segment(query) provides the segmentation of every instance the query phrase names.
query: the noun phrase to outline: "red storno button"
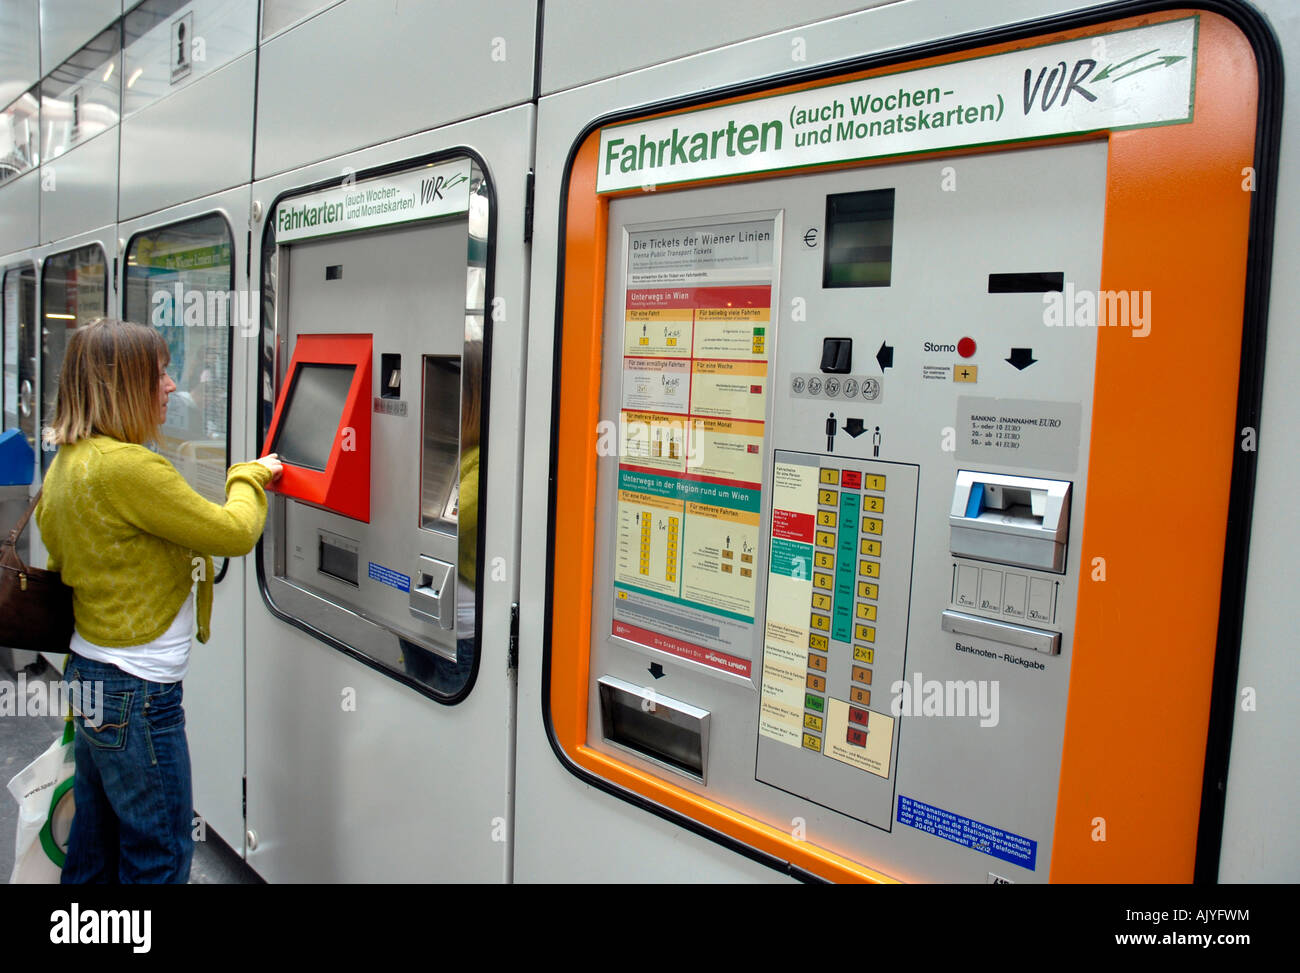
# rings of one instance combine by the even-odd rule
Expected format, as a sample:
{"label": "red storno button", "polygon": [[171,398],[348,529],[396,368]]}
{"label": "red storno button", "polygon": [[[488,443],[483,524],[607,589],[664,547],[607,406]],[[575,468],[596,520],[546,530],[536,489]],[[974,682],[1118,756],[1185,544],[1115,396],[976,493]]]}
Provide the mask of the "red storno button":
{"label": "red storno button", "polygon": [[962,337],[958,343],[957,348],[959,355],[964,358],[969,358],[973,356],[976,350],[976,343],[971,337]]}

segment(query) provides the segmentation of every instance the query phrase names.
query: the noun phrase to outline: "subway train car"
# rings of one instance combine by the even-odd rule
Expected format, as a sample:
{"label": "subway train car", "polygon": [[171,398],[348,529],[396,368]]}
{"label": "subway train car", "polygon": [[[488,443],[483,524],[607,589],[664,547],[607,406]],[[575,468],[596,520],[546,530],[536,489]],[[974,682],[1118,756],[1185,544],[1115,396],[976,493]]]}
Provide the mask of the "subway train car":
{"label": "subway train car", "polygon": [[267,881],[1256,882],[1300,879],[1297,674],[1288,654],[1297,620],[1284,566],[1300,540],[1286,431],[1300,422],[1287,368],[1300,352],[1287,254],[1299,250],[1295,69],[1300,13],[1290,1],[826,0],[710,4],[513,0],[402,5],[372,0],[2,0],[0,11],[0,263],[4,429],[18,429],[35,451],[30,496],[54,454],[41,448],[70,331],[100,316],[123,316],[161,329],[177,386],[156,446],[204,497],[221,502],[226,466],[275,450],[286,461],[257,550],[216,564],[213,638],[193,648],[186,688],[197,814]]}

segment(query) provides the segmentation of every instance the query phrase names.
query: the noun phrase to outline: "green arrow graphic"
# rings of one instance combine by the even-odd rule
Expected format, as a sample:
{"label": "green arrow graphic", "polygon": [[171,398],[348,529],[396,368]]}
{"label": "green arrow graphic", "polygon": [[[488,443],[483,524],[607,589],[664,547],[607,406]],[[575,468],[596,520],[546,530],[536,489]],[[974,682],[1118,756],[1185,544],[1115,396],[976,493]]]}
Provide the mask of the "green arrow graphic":
{"label": "green arrow graphic", "polygon": [[1165,56],[1160,58],[1154,63],[1143,66],[1119,76],[1113,80],[1115,81],[1121,80],[1151,68],[1167,66],[1185,59],[1185,56]]}
{"label": "green arrow graphic", "polygon": [[1156,48],[1130,58],[1117,64],[1107,66],[1090,80],[1095,81],[1105,80],[1112,72],[1132,62],[1140,59],[1148,55],[1156,52],[1160,48]]}

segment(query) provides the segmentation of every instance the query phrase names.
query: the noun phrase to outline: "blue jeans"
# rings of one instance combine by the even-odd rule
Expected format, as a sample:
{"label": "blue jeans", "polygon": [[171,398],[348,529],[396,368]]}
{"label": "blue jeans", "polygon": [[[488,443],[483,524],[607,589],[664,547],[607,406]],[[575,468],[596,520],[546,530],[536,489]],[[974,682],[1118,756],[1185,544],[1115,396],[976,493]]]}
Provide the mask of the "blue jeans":
{"label": "blue jeans", "polygon": [[[79,683],[83,707],[93,717],[90,723],[80,714],[75,717],[75,809],[62,883],[188,883],[194,847],[191,767],[185,728],[181,683],[157,683],[143,680],[106,663],[86,659],[72,653],[65,669],[65,682]],[[102,686],[97,722],[92,703],[95,684]]]}

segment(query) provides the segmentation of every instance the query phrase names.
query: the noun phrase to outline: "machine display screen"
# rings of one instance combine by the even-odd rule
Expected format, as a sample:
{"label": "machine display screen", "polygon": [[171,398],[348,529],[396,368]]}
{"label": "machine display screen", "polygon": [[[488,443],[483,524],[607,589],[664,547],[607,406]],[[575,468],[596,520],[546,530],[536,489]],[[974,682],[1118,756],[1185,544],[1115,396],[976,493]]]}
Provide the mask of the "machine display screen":
{"label": "machine display screen", "polygon": [[823,287],[889,287],[891,277],[894,212],[894,188],[828,195],[826,209]]}
{"label": "machine display screen", "polygon": [[284,412],[271,449],[285,464],[323,472],[327,467],[356,367],[350,364],[326,364],[314,363],[298,365],[285,401]]}

